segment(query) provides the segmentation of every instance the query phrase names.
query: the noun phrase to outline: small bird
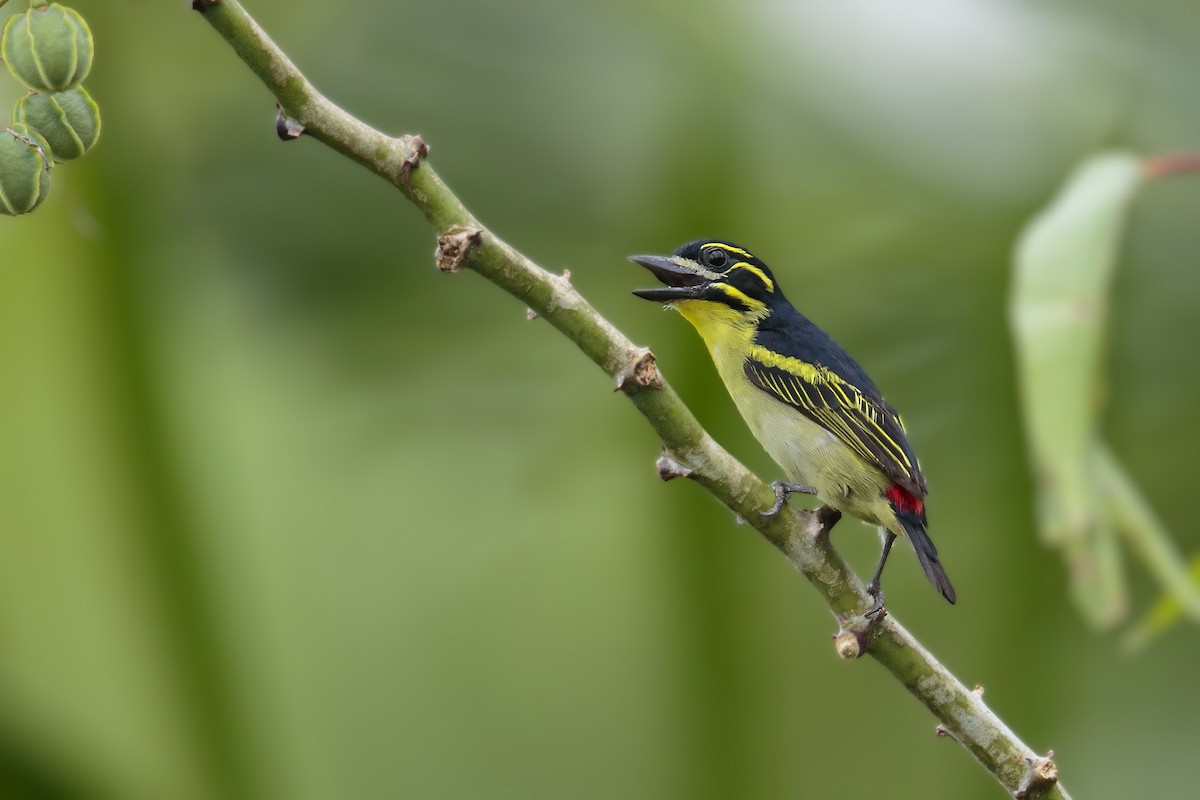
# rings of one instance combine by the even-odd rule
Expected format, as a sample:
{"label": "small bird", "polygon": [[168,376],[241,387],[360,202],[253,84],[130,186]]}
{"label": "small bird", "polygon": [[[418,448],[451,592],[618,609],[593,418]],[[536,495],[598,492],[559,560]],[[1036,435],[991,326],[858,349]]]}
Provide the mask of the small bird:
{"label": "small bird", "polygon": [[790,304],[767,265],[743,248],[722,240],[699,240],[680,247],[672,256],[634,256],[629,259],[653,273],[665,287],[633,291],[636,296],[661,303],[680,312],[699,331],[735,404],[760,443],[794,483],[775,482],[776,504],[766,514],[777,514],[791,492],[813,494],[830,507],[882,528],[883,547],[876,571],[867,588],[874,602],[868,614],[874,616],[884,607],[880,579],[896,536],[907,536],[928,579],[952,605],[957,597],[926,531],[924,500],[928,485],[897,412],[888,405],[864,370],[831,338]]}

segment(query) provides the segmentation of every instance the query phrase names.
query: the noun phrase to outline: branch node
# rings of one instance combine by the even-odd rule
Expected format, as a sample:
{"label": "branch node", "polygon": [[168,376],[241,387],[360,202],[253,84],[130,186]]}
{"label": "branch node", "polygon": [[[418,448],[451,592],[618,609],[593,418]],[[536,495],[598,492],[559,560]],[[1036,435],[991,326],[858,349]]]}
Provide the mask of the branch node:
{"label": "branch node", "polygon": [[1045,757],[1037,756],[1026,756],[1027,770],[1013,796],[1019,800],[1039,795],[1058,781],[1058,769],[1051,757],[1055,754],[1051,749]]}
{"label": "branch node", "polygon": [[285,112],[281,104],[277,102],[276,132],[279,139],[283,141],[291,141],[303,135],[306,127],[297,120],[288,116]]}
{"label": "branch node", "polygon": [[693,474],[694,470],[679,462],[664,444],[662,452],[656,463],[659,477],[665,482],[680,477],[689,477]]}
{"label": "branch node", "polygon": [[985,690],[982,685],[976,684],[972,690],[972,693],[979,697],[983,697]]}
{"label": "branch node", "polygon": [[527,307],[526,312],[526,318],[528,321],[532,321],[538,318],[540,314],[530,307]]}
{"label": "branch node", "polygon": [[435,262],[439,270],[448,274],[456,273],[461,269],[471,248],[482,240],[482,231],[476,228],[455,226],[449,229],[439,237],[435,254]]}
{"label": "branch node", "polygon": [[868,644],[865,632],[843,628],[835,637],[835,649],[840,657],[847,660],[855,660],[866,653]]}
{"label": "branch node", "polygon": [[637,348],[628,352],[631,358],[617,378],[615,391],[621,391],[627,394],[631,394],[645,387],[656,389],[662,389],[664,385],[661,375],[656,365],[656,359],[653,353],[647,348]]}
{"label": "branch node", "polygon": [[219,4],[220,0],[193,0],[192,5],[192,9],[202,13],[210,7]]}
{"label": "branch node", "polygon": [[[836,650],[840,656],[847,660],[854,660],[866,654],[882,620],[886,615],[886,609],[881,609],[871,616],[859,615],[847,618],[840,614],[836,615],[839,626],[839,632],[834,636]],[[821,528],[822,533],[827,529]]]}
{"label": "branch node", "polygon": [[399,183],[406,186],[410,181],[412,172],[429,153],[429,148],[420,135],[407,135],[400,138],[402,146],[406,153],[401,163],[399,174]]}
{"label": "branch node", "polygon": [[935,734],[940,738],[948,737],[951,736],[950,732],[943,725],[939,723],[935,728]]}

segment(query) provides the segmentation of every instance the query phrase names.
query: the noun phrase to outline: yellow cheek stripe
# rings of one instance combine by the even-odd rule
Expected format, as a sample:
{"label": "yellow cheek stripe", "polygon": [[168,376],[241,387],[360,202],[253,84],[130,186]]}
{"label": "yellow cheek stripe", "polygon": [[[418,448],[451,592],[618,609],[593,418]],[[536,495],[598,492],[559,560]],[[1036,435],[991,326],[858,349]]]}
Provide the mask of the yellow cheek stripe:
{"label": "yellow cheek stripe", "polygon": [[731,266],[729,271],[736,269],[745,269],[758,277],[769,292],[774,292],[775,288],[774,282],[759,268],[747,262],[740,261]]}
{"label": "yellow cheek stripe", "polygon": [[766,310],[766,305],[760,301],[753,299],[741,291],[727,284],[721,283],[714,283],[712,287],[737,300],[744,304],[751,314],[752,313]]}

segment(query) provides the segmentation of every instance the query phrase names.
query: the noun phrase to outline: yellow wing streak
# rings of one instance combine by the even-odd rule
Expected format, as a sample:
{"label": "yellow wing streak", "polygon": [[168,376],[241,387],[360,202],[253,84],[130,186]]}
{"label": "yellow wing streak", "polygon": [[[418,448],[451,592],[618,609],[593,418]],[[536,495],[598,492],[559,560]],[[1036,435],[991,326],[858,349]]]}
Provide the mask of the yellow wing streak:
{"label": "yellow wing streak", "polygon": [[771,390],[778,395],[785,396],[785,393],[781,386],[773,376],[768,375],[764,377],[770,385]]}
{"label": "yellow wing streak", "polygon": [[799,402],[786,383],[780,383],[772,379],[773,384],[781,389],[781,393],[791,402]]}
{"label": "yellow wing streak", "polygon": [[745,374],[757,387],[799,411],[832,433],[864,459],[877,465],[892,479],[922,496],[925,492],[925,480],[907,441],[903,424],[898,415],[880,399],[869,396],[824,366],[784,356],[754,344],[745,366]]}
{"label": "yellow wing streak", "polygon": [[[785,379],[785,385],[789,386],[803,398],[802,402],[790,401],[792,405],[805,410],[820,424],[851,445],[860,455],[869,460],[873,458],[871,454],[846,423],[823,402],[818,404],[809,396],[806,385],[801,381]],[[773,375],[766,373],[767,378],[774,383],[777,378]],[[790,397],[790,393],[777,392],[777,397],[786,394]]]}
{"label": "yellow wing streak", "polygon": [[818,408],[809,396],[803,382],[797,382],[796,387],[801,395],[804,399],[804,405],[816,414]]}

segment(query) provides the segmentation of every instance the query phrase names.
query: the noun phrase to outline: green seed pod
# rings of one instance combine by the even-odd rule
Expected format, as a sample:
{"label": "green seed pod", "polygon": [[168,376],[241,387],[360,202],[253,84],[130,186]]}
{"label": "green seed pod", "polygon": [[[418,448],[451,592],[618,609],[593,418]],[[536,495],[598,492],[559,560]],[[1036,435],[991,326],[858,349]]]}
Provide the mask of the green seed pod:
{"label": "green seed pod", "polygon": [[0,36],[0,54],[12,73],[31,90],[42,92],[60,92],[74,87],[86,77],[91,67],[93,58],[93,42],[91,33],[84,19],[75,11],[55,3],[47,5],[35,3],[25,13],[10,17]]}
{"label": "green seed pod", "polygon": [[45,199],[50,187],[50,147],[43,137],[19,123],[14,123],[11,127],[0,133],[0,213],[12,216],[23,214],[33,210]]}
{"label": "green seed pod", "polygon": [[67,91],[53,94],[33,93],[18,100],[14,110],[14,121],[24,124],[44,137],[50,145],[55,162],[65,162],[82,156],[93,146],[99,137],[101,122],[97,105],[82,85]]}

